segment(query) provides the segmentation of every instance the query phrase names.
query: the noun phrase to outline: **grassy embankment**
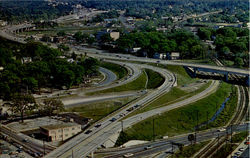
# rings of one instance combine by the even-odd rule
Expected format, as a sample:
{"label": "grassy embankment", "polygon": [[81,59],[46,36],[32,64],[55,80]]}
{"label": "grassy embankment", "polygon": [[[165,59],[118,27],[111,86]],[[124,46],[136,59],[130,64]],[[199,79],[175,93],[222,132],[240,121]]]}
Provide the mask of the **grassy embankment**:
{"label": "grassy embankment", "polygon": [[[183,67],[179,66],[168,65],[168,66],[163,65],[159,65],[160,67],[165,68],[174,73],[177,77],[177,85],[180,85],[178,86],[173,88],[168,92],[164,94],[144,107],[134,112],[127,116],[128,117],[133,115],[151,110],[157,108],[161,107],[166,106],[175,102],[180,101],[199,93],[204,90],[209,86],[211,82],[207,83],[203,85],[198,89],[191,92],[187,92],[183,90],[179,89],[183,86],[190,83],[198,81],[198,79],[192,78],[188,75]],[[150,65],[154,65],[155,67],[155,63]]]}
{"label": "grassy embankment", "polygon": [[210,141],[205,141],[203,142],[202,142],[190,145],[183,147],[183,150],[181,151],[179,150],[170,157],[172,158],[189,158],[191,157],[202,148],[208,144],[209,142]]}
{"label": "grassy embankment", "polygon": [[117,64],[105,62],[102,62],[100,66],[105,68],[111,71],[116,74],[118,80],[124,77],[128,74],[128,72],[126,68]]}
{"label": "grassy embankment", "polygon": [[111,100],[100,102],[88,104],[79,105],[79,106],[66,109],[67,112],[77,112],[80,116],[93,119],[93,121],[96,121],[104,117],[125,105],[137,98],[135,97],[126,97],[128,98],[114,99]]}
{"label": "grassy embankment", "polygon": [[238,145],[234,143],[240,143],[248,136],[248,132],[246,131],[238,133],[234,135],[233,134],[232,141],[233,144],[229,143],[223,145],[212,157],[217,157],[215,158],[219,157],[217,158],[222,157],[226,157],[232,153],[230,152],[232,152],[236,149]]}
{"label": "grassy embankment", "polygon": [[164,77],[163,77],[158,73],[154,71],[149,69],[145,69],[146,74],[147,72],[148,81],[147,85],[147,89],[153,89],[158,87],[163,84],[164,80]]}
{"label": "grassy embankment", "polygon": [[[155,134],[155,138],[160,138],[165,135],[172,136],[194,131],[194,127],[196,126],[197,122],[197,112],[199,120],[198,124],[205,122],[208,114],[208,118],[211,118],[216,111],[220,104],[224,102],[225,98],[228,97],[232,90],[231,85],[226,83],[222,83],[218,90],[214,93],[205,98],[193,103],[186,106],[169,111],[157,116],[152,117],[142,121],[134,125],[130,128],[124,131],[126,132],[120,136],[117,142],[117,145],[121,145],[129,140],[139,139],[140,140],[153,140],[153,121],[154,119]],[[232,113],[229,112],[229,110],[235,109],[237,101],[236,96],[238,95],[234,94],[228,102],[225,109],[225,115],[220,115],[219,120],[225,120],[220,122],[219,121],[212,126],[221,126],[225,124],[230,118]],[[234,89],[234,93],[236,92]]]}
{"label": "grassy embankment", "polygon": [[145,89],[145,85],[147,80],[147,77],[145,73],[143,72],[137,79],[133,81],[123,85],[112,88],[107,89],[95,92],[87,93],[87,95],[91,95],[102,94],[116,92],[129,91],[133,91],[138,90]]}

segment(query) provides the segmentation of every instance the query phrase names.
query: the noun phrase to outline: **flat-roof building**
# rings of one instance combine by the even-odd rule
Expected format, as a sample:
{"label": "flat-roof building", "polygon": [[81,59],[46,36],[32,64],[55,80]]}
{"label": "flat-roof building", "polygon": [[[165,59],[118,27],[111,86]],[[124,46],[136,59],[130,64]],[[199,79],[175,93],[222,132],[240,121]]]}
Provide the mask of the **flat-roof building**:
{"label": "flat-roof building", "polygon": [[41,134],[45,135],[46,136],[48,141],[63,141],[81,132],[81,125],[74,123],[66,123],[62,124],[51,125],[41,126],[40,128]]}

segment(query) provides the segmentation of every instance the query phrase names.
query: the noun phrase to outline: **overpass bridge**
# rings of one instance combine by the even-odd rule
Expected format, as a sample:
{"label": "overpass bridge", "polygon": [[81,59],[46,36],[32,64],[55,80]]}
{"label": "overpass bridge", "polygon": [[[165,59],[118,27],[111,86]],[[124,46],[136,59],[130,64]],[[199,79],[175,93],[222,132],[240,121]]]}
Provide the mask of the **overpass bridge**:
{"label": "overpass bridge", "polygon": [[215,68],[204,67],[194,66],[184,66],[185,70],[187,68],[192,68],[193,70],[193,77],[196,77],[198,71],[203,72],[207,72],[219,74],[225,75],[224,76],[225,81],[228,81],[228,77],[231,73],[232,74],[239,76],[243,76],[245,79],[245,83],[248,87],[249,85],[249,74],[248,72],[246,73],[242,71],[237,71],[238,69],[235,71],[223,69],[223,67],[219,67],[215,69]]}

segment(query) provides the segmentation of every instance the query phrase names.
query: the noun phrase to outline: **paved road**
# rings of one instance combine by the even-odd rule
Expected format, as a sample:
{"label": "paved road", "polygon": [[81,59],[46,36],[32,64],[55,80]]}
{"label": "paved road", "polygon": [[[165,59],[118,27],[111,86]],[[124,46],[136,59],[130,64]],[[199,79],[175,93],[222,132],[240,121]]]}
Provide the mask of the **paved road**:
{"label": "paved road", "polygon": [[106,119],[101,123],[101,127],[98,128],[100,129],[93,128],[89,129],[93,132],[89,134],[81,134],[71,140],[71,141],[67,142],[58,148],[47,155],[46,157],[71,157],[72,155],[72,149],[73,151],[74,157],[84,157],[94,150],[103,143],[108,140],[108,138],[121,129],[121,123],[116,121],[113,122],[109,120],[114,117],[117,121],[130,113],[132,112],[127,110],[136,106],[136,105],[140,106],[150,101],[164,92],[170,90],[176,81],[174,75],[170,72],[164,69],[154,67],[146,65],[145,66],[136,64],[142,68],[149,68],[159,73],[164,77],[165,77],[165,82],[156,90],[157,92],[152,93],[148,93],[145,97],[135,103],[130,105],[117,113],[113,116]]}
{"label": "paved road", "polygon": [[106,86],[110,84],[117,79],[117,78],[116,74],[109,70],[105,68],[101,67],[100,66],[99,70],[103,75],[104,73],[105,79],[105,80],[97,84],[99,85],[96,86],[100,87],[98,86]]}
{"label": "paved road", "polygon": [[[179,61],[163,60],[148,58],[131,56],[127,57],[125,56],[127,55],[123,55],[111,53],[106,53],[98,54],[94,53],[90,53],[87,55],[94,57],[104,58],[109,59],[117,60],[134,61],[139,62],[154,63],[158,63],[166,65],[178,65],[183,66],[200,68],[211,69],[215,70],[228,72],[233,74],[245,75],[249,75],[249,70],[245,69],[234,68],[221,66],[217,66],[201,64],[187,63]],[[119,57],[116,56],[118,55]]]}
{"label": "paved road", "polygon": [[62,99],[62,101],[64,105],[66,108],[78,106],[82,104],[87,104],[95,102],[99,102],[113,99],[129,97],[136,96],[140,96],[145,94],[147,92],[145,91],[139,91],[137,92],[133,92],[118,94],[114,94],[102,96],[97,96],[82,98],[79,97],[71,99],[65,98],[67,99]]}
{"label": "paved road", "polygon": [[[51,151],[55,149],[47,145],[45,146],[45,150],[43,144],[38,143],[37,141],[32,141],[34,140],[30,139],[25,135],[21,133],[18,133],[13,131],[7,127],[3,125],[0,125],[0,132],[3,133],[16,142],[21,145],[27,150],[29,150],[35,153],[40,152],[38,153],[43,153],[44,149],[46,153],[50,152]],[[25,139],[27,139],[27,141],[22,141]]]}
{"label": "paved road", "polygon": [[[173,137],[166,139],[158,140],[154,142],[144,143],[146,144],[137,145],[126,148],[120,148],[104,149],[96,152],[99,153],[105,154],[109,154],[111,155],[106,157],[112,158],[112,157],[116,158],[121,157],[126,154],[128,153],[132,153],[135,155],[132,157],[139,157],[148,156],[155,153],[164,152],[157,156],[160,157],[165,157],[170,154],[169,153],[165,153],[165,151],[171,151],[172,147],[171,142],[180,143],[185,145],[189,145],[190,143],[187,138],[190,133],[189,134],[185,134],[180,136]],[[213,129],[197,133],[197,142],[200,142],[216,138],[221,137],[228,134],[229,133],[231,133],[231,129],[229,128],[228,127],[227,131],[220,132],[216,129]],[[244,125],[237,125],[233,126],[233,132],[237,132],[246,130],[246,124],[242,124]],[[146,150],[144,148],[148,146],[150,146],[153,148]],[[177,147],[174,148],[177,149]]]}

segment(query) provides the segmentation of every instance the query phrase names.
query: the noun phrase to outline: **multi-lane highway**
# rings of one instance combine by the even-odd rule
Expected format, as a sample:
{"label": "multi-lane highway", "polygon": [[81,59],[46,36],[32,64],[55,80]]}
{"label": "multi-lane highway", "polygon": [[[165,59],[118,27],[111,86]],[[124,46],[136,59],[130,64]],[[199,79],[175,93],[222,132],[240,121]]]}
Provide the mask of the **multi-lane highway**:
{"label": "multi-lane highway", "polygon": [[[120,148],[122,147],[117,148],[107,149],[103,149],[99,151],[97,151],[97,154],[107,154],[109,158],[113,158],[124,157],[122,156],[129,153],[133,153],[135,155],[132,157],[141,157],[150,155],[155,153],[164,152],[158,156],[161,157],[165,157],[170,154],[162,151],[171,151],[172,147],[172,146],[171,142],[178,143],[180,143],[184,145],[188,145],[191,143],[188,139],[188,135],[193,133],[188,133],[190,134],[185,134],[180,136],[172,137],[167,139],[157,140],[157,141],[133,146],[125,148]],[[227,135],[231,133],[231,128],[228,128],[224,131],[220,131],[217,129],[211,129],[206,131],[198,132],[197,135],[197,142],[200,142],[208,140],[215,138],[219,138],[223,136]],[[232,131],[234,132],[245,131],[246,129],[247,124],[244,124],[240,125],[236,125],[232,127]],[[146,150],[145,148],[147,147],[150,146],[151,148]]]}
{"label": "multi-lane highway", "polygon": [[[176,80],[173,74],[170,72],[164,69],[151,66],[147,65],[142,65],[134,64],[142,68],[152,69],[157,72],[161,74],[165,79],[165,82],[154,92],[149,93],[144,97],[140,100],[130,105],[118,112],[114,115],[109,117],[101,122],[101,126],[97,129],[94,127],[90,129],[93,132],[89,134],[81,134],[76,137],[72,139],[72,141],[67,142],[58,148],[47,155],[46,157],[71,157],[72,155],[72,149],[73,151],[74,157],[82,157],[86,156],[93,151],[99,146],[109,139],[109,137],[121,130],[121,123],[116,121],[119,120],[130,113],[132,112],[129,109],[133,108],[134,109],[138,108],[154,99],[158,96],[165,92],[169,91],[172,87],[175,84]],[[109,120],[114,119],[111,121]]]}

